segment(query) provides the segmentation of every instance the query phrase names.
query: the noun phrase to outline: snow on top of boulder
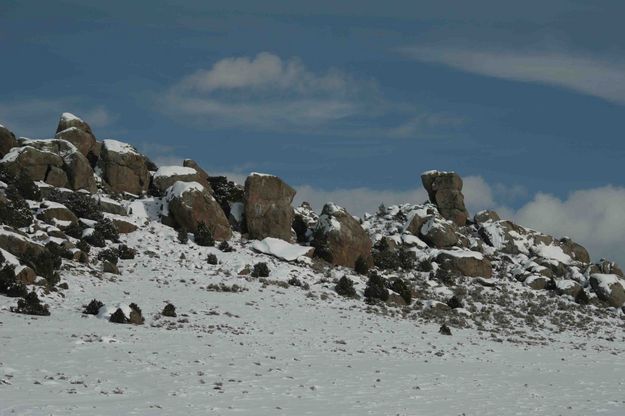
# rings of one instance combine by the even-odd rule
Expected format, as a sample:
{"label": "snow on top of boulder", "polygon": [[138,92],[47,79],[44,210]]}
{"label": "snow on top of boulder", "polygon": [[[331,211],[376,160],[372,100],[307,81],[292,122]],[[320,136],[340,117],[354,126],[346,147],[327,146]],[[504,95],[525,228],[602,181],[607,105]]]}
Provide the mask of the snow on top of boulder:
{"label": "snow on top of boulder", "polygon": [[4,258],[4,262],[9,265],[16,266],[16,267],[20,265],[20,262],[17,257],[5,250],[0,248],[0,253],[3,257]]}
{"label": "snow on top of boulder", "polygon": [[82,122],[83,122],[83,120],[75,115],[71,113],[67,112],[63,112],[61,116],[61,120],[68,121],[76,120]]}
{"label": "snow on top of boulder", "polygon": [[256,172],[252,172],[248,175],[251,176],[268,177],[276,177],[275,175],[262,173]]}
{"label": "snow on top of boulder", "polygon": [[560,290],[566,290],[570,289],[574,287],[579,284],[576,281],[568,279],[558,279],[560,280],[556,280],[556,287]]}
{"label": "snow on top of boulder", "polygon": [[429,170],[421,173],[422,176],[426,175],[441,174],[441,175],[448,174],[452,174],[456,172],[450,171],[431,170]]}
{"label": "snow on top of boulder", "polygon": [[613,274],[592,274],[591,278],[594,278],[597,282],[599,287],[606,293],[611,293],[611,286],[614,284],[620,284],[625,287],[623,280],[617,275]]}
{"label": "snow on top of boulder", "polygon": [[198,173],[194,168],[179,166],[161,166],[153,175],[154,178],[162,177],[181,176],[190,175],[194,175]]}
{"label": "snow on top of boulder", "polygon": [[22,151],[23,152],[26,148],[27,147],[15,147],[10,149],[8,153],[4,155],[4,156],[1,160],[0,158],[0,163],[11,162],[17,160],[17,159]]}
{"label": "snow on top of boulder", "polygon": [[431,230],[438,229],[445,229],[446,223],[450,222],[436,216],[431,216],[422,226],[420,231],[422,235],[428,235]]}
{"label": "snow on top of boulder", "polygon": [[296,260],[300,257],[306,255],[312,248],[289,243],[281,239],[270,237],[268,237],[260,241],[254,241],[251,246],[251,248],[264,254],[268,254],[289,262]]}
{"label": "snow on top of boulder", "polygon": [[167,189],[165,200],[170,201],[176,197],[181,197],[184,193],[192,191],[203,191],[205,188],[200,184],[196,182],[189,182],[177,181]]}
{"label": "snow on top of boulder", "polygon": [[541,245],[536,246],[536,253],[540,256],[546,259],[556,260],[564,264],[570,264],[572,261],[571,257],[564,252],[561,247],[557,246],[540,244]]}
{"label": "snow on top of boulder", "polygon": [[103,142],[104,147],[109,151],[117,153],[129,153],[138,154],[137,150],[131,145],[127,143],[112,139],[104,139]]}
{"label": "snow on top of boulder", "polygon": [[479,252],[468,250],[461,249],[451,250],[436,249],[431,251],[433,258],[440,254],[446,254],[458,258],[473,258],[479,260],[483,260],[484,258],[483,254]]}

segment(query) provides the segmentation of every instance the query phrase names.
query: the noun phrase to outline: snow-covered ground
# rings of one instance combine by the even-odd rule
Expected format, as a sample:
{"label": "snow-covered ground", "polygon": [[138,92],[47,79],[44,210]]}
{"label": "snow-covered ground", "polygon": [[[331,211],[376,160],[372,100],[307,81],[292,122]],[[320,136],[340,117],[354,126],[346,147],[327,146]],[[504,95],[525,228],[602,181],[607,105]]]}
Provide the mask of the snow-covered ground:
{"label": "snow-covered ground", "polygon": [[[335,279],[347,271],[316,272],[308,265],[290,263],[253,251],[250,243],[234,240],[235,253],[223,253],[216,248],[178,244],[174,230],[156,223],[123,239],[139,251],[135,260],[120,260],[121,276],[100,273],[95,266],[76,265],[63,271],[63,280],[70,288],[43,298],[50,306],[51,317],[35,317],[8,312],[15,299],[0,297],[0,415],[242,415],[625,415],[625,335],[617,326],[613,334],[545,331],[523,339],[500,337],[486,331],[452,328],[453,336],[438,334],[439,326],[391,312],[393,308],[370,307],[361,300],[342,299],[333,291]],[[142,308],[146,323],[140,326],[115,324],[80,312],[93,297],[110,307],[135,302]],[[259,261],[268,262],[272,274],[263,282],[237,273]],[[167,301],[176,305],[178,318],[159,316]],[[293,277],[310,285],[310,289],[284,284]],[[244,289],[237,292],[218,291],[220,282],[228,288],[235,284]],[[216,254],[221,264],[211,265],[204,260],[209,252]],[[351,275],[361,292],[365,278]]]}

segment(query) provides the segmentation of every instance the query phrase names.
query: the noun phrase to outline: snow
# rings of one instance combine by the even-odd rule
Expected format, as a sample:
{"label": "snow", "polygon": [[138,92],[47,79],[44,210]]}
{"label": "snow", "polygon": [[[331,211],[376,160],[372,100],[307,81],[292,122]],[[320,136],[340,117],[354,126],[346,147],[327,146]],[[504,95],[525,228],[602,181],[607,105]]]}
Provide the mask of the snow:
{"label": "snow", "polygon": [[474,251],[468,250],[457,249],[449,250],[435,249],[437,250],[432,250],[432,257],[436,257],[439,254],[446,254],[458,258],[473,258],[479,260],[483,260],[484,257],[482,253]]}
{"label": "snow", "polygon": [[262,173],[256,172],[251,172],[249,176],[267,177],[276,177],[275,175]]}
{"label": "snow", "polygon": [[307,247],[289,243],[281,239],[268,237],[260,241],[255,241],[250,245],[254,250],[277,257],[286,261],[294,261],[310,252],[311,247]]}
{"label": "snow", "polygon": [[117,140],[109,139],[104,139],[103,142],[103,146],[109,151],[122,154],[124,153],[128,153],[139,154],[134,147],[127,143],[122,142]]}
{"label": "snow", "polygon": [[537,254],[544,258],[554,260],[564,264],[570,264],[572,261],[571,257],[563,252],[562,248],[557,246],[540,244],[536,248]]}
{"label": "snow", "polygon": [[597,280],[599,286],[603,292],[603,293],[608,294],[612,292],[611,286],[615,284],[619,284],[625,288],[623,280],[618,275],[610,274],[594,274],[591,276]]}
{"label": "snow", "polygon": [[174,198],[180,198],[184,193],[192,191],[202,191],[205,189],[202,185],[197,182],[190,182],[176,181],[172,186],[167,189],[165,199],[166,201],[170,201]]}
{"label": "snow", "polygon": [[244,210],[244,204],[241,202],[231,202],[230,204],[229,202],[230,208],[230,215],[236,220],[234,221],[240,222],[243,220]]}
{"label": "snow", "polygon": [[61,120],[66,121],[74,121],[74,120],[78,121],[83,122],[83,120],[73,114],[68,112],[64,112],[61,116]]}
{"label": "snow", "polygon": [[160,166],[153,176],[155,178],[162,177],[181,176],[196,175],[197,171],[194,169],[189,167],[175,166]]}

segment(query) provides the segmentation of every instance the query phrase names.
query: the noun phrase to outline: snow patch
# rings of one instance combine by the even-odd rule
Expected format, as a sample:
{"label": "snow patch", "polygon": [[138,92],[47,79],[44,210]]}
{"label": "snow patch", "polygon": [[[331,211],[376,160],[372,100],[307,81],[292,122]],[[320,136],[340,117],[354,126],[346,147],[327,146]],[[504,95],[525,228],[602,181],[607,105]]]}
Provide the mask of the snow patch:
{"label": "snow patch", "polygon": [[295,261],[300,257],[305,255],[312,249],[309,247],[301,246],[289,243],[283,240],[270,237],[268,237],[260,241],[254,241],[251,246],[255,250],[265,254],[268,254],[287,261]]}

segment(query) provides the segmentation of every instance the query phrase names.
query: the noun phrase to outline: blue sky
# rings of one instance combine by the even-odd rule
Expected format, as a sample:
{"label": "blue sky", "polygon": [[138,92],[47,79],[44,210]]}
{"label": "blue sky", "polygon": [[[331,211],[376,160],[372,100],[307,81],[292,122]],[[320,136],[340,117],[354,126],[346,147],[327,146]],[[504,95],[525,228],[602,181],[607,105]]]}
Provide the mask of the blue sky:
{"label": "blue sky", "polygon": [[[472,209],[494,207],[511,217],[562,235],[593,208],[595,221],[625,220],[625,212],[601,203],[620,204],[625,180],[622,170],[625,128],[625,29],[621,23],[625,5],[622,1],[416,1],[394,2],[354,1],[337,2],[227,1],[5,1],[0,2],[0,44],[3,60],[0,71],[0,121],[20,136],[45,137],[53,135],[60,112],[71,111],[91,123],[98,138],[116,138],[133,143],[160,163],[174,163],[191,156],[212,172],[228,172],[238,178],[253,170],[275,173],[302,190],[302,195],[318,202],[330,197],[342,200],[355,211],[370,210],[383,198],[395,203],[404,198],[421,198],[419,172],[431,169],[456,170],[468,179],[466,193]],[[622,250],[623,237],[613,237],[608,248],[589,242],[615,257]],[[599,224],[577,232],[579,240],[591,241]],[[594,203],[576,201],[580,194]]]}

